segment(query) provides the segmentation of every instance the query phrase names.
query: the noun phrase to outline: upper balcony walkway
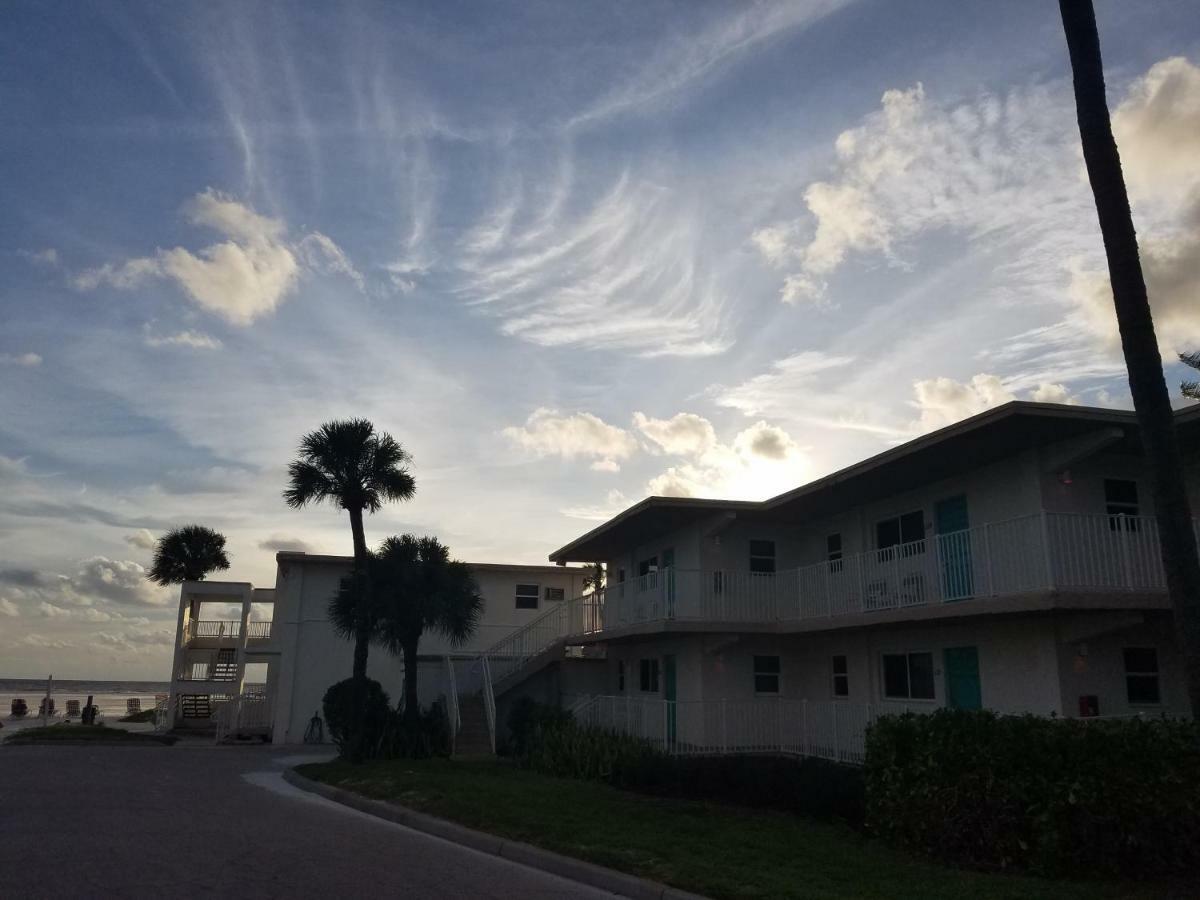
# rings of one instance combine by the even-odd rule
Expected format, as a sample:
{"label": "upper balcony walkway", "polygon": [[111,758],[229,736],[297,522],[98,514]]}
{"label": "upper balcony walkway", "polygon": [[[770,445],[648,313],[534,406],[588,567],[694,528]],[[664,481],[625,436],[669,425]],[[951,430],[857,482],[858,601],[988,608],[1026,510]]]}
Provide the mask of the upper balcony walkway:
{"label": "upper balcony walkway", "polygon": [[[185,627],[185,643],[200,640],[220,641],[224,640],[235,641],[241,638],[241,620],[189,620]],[[248,621],[247,626],[247,639],[253,641],[270,640],[272,621]]]}
{"label": "upper balcony walkway", "polygon": [[[1157,524],[1152,517],[1068,514],[1043,512],[769,574],[742,571],[665,569],[571,600],[562,625],[566,636],[595,636],[634,626],[657,622],[760,624],[819,622],[888,611],[1034,594],[1069,593],[1087,599],[1146,598],[1153,605],[1158,597],[1165,606],[1165,580],[1160,557]],[[977,604],[959,607],[958,612],[978,611]]]}

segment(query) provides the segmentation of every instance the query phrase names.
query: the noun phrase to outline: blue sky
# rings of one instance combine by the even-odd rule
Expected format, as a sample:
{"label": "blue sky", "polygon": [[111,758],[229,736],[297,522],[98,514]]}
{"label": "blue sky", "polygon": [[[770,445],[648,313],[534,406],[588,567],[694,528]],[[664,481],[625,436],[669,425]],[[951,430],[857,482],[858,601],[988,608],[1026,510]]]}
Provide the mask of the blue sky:
{"label": "blue sky", "polygon": [[[1082,173],[1063,37],[1055,4],[830,2],[676,3],[7,4],[0,11],[0,384],[0,675],[165,677],[174,622],[173,596],[144,582],[153,535],[172,525],[199,520],[228,534],[235,579],[272,584],[275,548],[349,552],[347,522],[333,509],[289,511],[278,496],[299,435],[333,416],[367,415],[414,453],[418,496],[369,520],[371,541],[402,530],[437,534],[466,560],[532,562],[647,493],[761,498],[1013,397],[1128,406],[1090,193]],[[1164,352],[1200,346],[1200,19],[1183,3],[1097,3],[1111,96]]]}

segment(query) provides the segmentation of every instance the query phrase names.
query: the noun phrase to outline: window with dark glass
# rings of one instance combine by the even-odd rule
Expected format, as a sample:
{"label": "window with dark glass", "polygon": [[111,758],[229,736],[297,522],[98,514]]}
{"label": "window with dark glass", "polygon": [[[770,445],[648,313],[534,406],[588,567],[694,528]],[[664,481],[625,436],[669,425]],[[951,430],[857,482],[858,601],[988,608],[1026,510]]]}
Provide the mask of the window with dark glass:
{"label": "window with dark glass", "polygon": [[1134,705],[1156,705],[1161,702],[1159,676],[1159,666],[1156,648],[1125,648],[1123,652],[1128,704]]}
{"label": "window with dark glass", "polygon": [[889,699],[935,700],[933,656],[928,651],[898,654],[883,654],[884,696]]}
{"label": "window with dark glass", "polygon": [[753,659],[754,679],[754,689],[756,694],[779,694],[781,665],[779,656],[761,656],[755,655]]}
{"label": "window with dark glass", "polygon": [[925,531],[924,514],[922,510],[918,510],[878,522],[876,528],[876,542],[878,550],[887,550],[898,546],[902,555],[907,556],[925,552]]}
{"label": "window with dark glass", "polygon": [[749,567],[751,572],[762,574],[774,574],[776,570],[776,549],[774,541],[766,540],[750,540],[750,549]]}
{"label": "window with dark glass", "polygon": [[842,536],[839,532],[827,536],[826,541],[826,556],[830,572],[840,572],[843,567],[843,559]]}
{"label": "window with dark glass", "polygon": [[849,697],[848,659],[846,655],[833,655],[832,660],[832,692],[834,697]]}
{"label": "window with dark glass", "polygon": [[656,657],[652,659],[643,659],[639,661],[639,687],[642,692],[655,693],[659,692],[659,661]]}
{"label": "window with dark glass", "polygon": [[515,607],[518,609],[538,609],[539,603],[539,585],[535,584],[517,584],[515,591]]}
{"label": "window with dark glass", "polygon": [[562,602],[565,598],[565,588],[547,587],[545,590],[545,597],[547,601]]}
{"label": "window with dark glass", "polygon": [[624,693],[625,689],[625,662],[622,658],[617,661],[617,689],[618,693]]}
{"label": "window with dark glass", "polygon": [[638,567],[638,571],[639,577],[643,577],[658,571],[658,558],[656,556],[645,559],[639,562]]}
{"label": "window with dark glass", "polygon": [[1110,529],[1134,531],[1138,525],[1139,508],[1137,483],[1131,480],[1115,479],[1105,479],[1104,484],[1106,510],[1109,517]]}

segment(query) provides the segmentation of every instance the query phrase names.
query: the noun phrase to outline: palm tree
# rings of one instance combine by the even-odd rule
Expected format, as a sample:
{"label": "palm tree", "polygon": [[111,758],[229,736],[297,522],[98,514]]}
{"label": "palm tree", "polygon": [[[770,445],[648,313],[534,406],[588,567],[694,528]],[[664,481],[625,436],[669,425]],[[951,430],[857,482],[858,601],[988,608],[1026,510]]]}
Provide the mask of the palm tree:
{"label": "palm tree", "polygon": [[1094,197],[1106,253],[1115,307],[1133,400],[1151,473],[1164,569],[1188,676],[1189,692],[1193,713],[1200,714],[1200,564],[1182,470],[1178,440],[1147,295],[1127,193],[1107,105],[1098,32],[1092,0],[1058,0],[1071,62],[1083,154]]}
{"label": "palm tree", "polygon": [[[1196,381],[1185,381],[1181,383],[1181,393],[1186,397],[1193,399],[1200,400],[1200,382]],[[1180,353],[1179,358],[1182,363],[1193,369],[1200,370],[1200,352]]]}
{"label": "palm tree", "polygon": [[185,525],[168,532],[158,539],[152,565],[147,577],[161,585],[181,584],[186,581],[202,581],[210,572],[229,569],[229,559],[224,550],[226,539],[222,534],[202,525]]}
{"label": "palm tree", "polygon": [[368,555],[363,524],[363,511],[377,512],[385,501],[410,500],[415,493],[415,481],[405,466],[412,459],[399,443],[387,433],[377,433],[372,423],[364,419],[328,422],[302,438],[297,459],[289,465],[290,485],[282,494],[290,507],[301,508],[313,503],[330,502],[346,510],[350,519],[360,620],[355,632],[355,648],[352,675],[357,680],[365,682],[369,640],[370,574],[367,564]]}
{"label": "palm tree", "polygon": [[[387,538],[370,560],[373,590],[368,619],[371,639],[394,655],[402,655],[404,663],[403,705],[406,722],[415,722],[419,715],[418,689],[418,647],[422,634],[430,630],[447,639],[452,647],[459,647],[475,633],[483,610],[483,601],[477,584],[466,563],[451,559],[448,549],[434,537],[417,537],[409,534]],[[346,638],[353,634],[358,619],[354,579],[346,577],[330,604],[329,614],[336,631]]]}

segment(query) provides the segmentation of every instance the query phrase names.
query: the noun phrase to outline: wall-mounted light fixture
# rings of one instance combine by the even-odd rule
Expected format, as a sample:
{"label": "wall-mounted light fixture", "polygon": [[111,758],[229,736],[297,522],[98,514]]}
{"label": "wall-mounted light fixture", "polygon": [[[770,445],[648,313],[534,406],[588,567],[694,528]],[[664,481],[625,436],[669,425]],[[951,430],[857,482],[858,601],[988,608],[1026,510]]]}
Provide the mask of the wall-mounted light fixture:
{"label": "wall-mounted light fixture", "polygon": [[1072,476],[1069,469],[1064,469],[1059,472],[1057,477],[1060,483],[1068,486],[1072,484]]}

